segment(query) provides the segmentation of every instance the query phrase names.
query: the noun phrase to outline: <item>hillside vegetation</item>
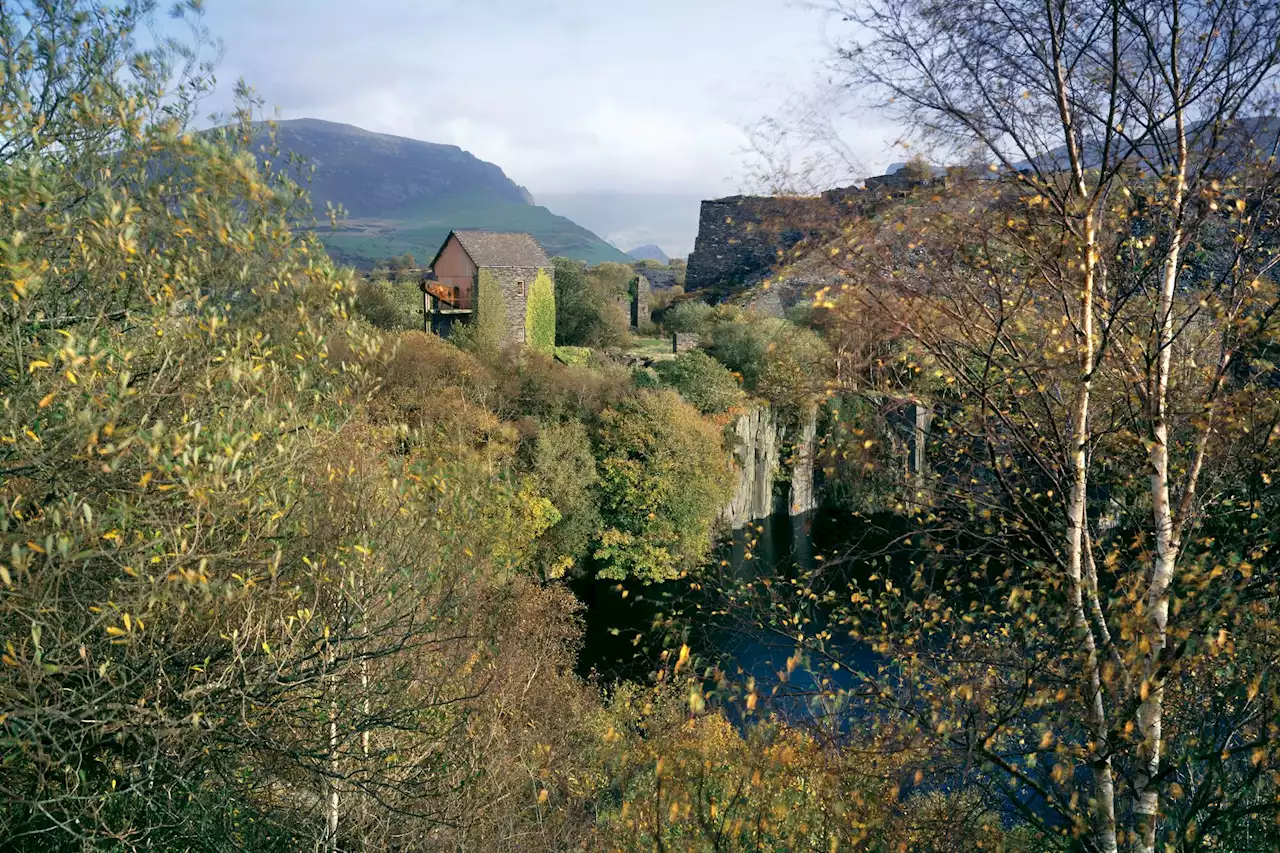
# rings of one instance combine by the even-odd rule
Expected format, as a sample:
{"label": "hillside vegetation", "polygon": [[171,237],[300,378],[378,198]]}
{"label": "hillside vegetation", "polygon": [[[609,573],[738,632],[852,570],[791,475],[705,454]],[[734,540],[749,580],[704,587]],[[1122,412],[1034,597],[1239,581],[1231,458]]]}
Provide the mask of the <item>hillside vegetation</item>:
{"label": "hillside vegetation", "polygon": [[[429,261],[453,228],[528,232],[549,252],[592,263],[627,260],[625,255],[586,229],[533,203],[528,191],[511,181],[498,166],[481,160],[457,147],[371,132],[353,126],[312,119],[296,119],[255,127],[260,137],[269,133],[276,163],[285,163],[289,154],[301,158],[312,168],[305,179],[321,223],[319,234],[323,243],[340,261],[367,268],[379,259],[409,253]],[[326,205],[340,206],[348,213],[334,230],[325,225]]]}
{"label": "hillside vegetation", "polygon": [[[1173,161],[1137,167],[1122,153],[1101,168],[1024,173],[905,192],[871,215],[829,221],[819,246],[840,277],[787,319],[682,297],[655,319],[665,330],[697,333],[701,350],[653,363],[608,355],[628,342],[616,306],[635,268],[557,259],[557,345],[498,351],[462,328],[451,342],[407,328],[409,282],[361,282],[298,223],[315,205],[289,169],[264,170],[250,92],[219,133],[189,131],[198,100],[213,84],[197,2],[181,6],[196,41],[141,50],[152,8],[83,0],[24,0],[0,5],[0,502],[0,848],[24,851],[699,851],[1106,853],[1280,850],[1280,366],[1280,168],[1266,152],[1229,168],[1177,144]],[[1069,7],[1016,0],[928,9],[875,0],[880,12],[858,21],[883,52],[840,54],[923,104],[939,77],[909,66],[921,56],[953,65],[945,81],[1026,94],[937,107],[931,128],[961,133],[976,109],[1025,110],[1011,130],[1053,128],[1081,144],[1063,103],[1100,137],[1123,132],[1088,112],[1108,97],[1141,98],[1160,88],[1165,61],[1251,93],[1280,66],[1280,9],[1238,0],[1150,5]],[[841,551],[771,566],[753,529],[735,541],[739,562],[712,560],[712,539],[735,478],[728,435],[767,401],[775,428],[807,433],[847,538]],[[577,670],[587,612],[568,581],[647,601],[649,672],[610,684]],[[1018,64],[1025,38],[1097,39],[1045,81]],[[1186,24],[1188,50],[1170,57],[1152,31]],[[860,509],[868,484],[892,494],[891,513]],[[1242,101],[1197,88],[1226,124]],[[990,8],[1024,29],[993,43]],[[1136,101],[1123,133],[1166,108]],[[752,671],[743,646],[777,653]],[[1009,62],[972,64],[986,50],[1010,50]],[[1098,60],[1113,42],[1129,46],[1111,66]]]}

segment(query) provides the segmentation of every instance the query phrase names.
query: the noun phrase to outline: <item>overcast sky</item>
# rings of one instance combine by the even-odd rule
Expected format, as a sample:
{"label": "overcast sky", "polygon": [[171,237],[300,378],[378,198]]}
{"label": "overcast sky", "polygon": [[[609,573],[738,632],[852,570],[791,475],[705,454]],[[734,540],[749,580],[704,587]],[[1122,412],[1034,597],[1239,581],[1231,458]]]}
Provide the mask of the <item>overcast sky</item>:
{"label": "overcast sky", "polygon": [[[743,130],[815,86],[829,52],[830,34],[825,16],[790,0],[391,0],[207,0],[207,24],[227,45],[219,76],[224,91],[241,76],[284,118],[315,117],[430,141],[455,144],[501,166],[509,176],[538,194],[600,189],[721,194],[743,188],[746,140]],[[890,148],[892,130],[861,121],[854,147],[873,174],[898,155]]]}

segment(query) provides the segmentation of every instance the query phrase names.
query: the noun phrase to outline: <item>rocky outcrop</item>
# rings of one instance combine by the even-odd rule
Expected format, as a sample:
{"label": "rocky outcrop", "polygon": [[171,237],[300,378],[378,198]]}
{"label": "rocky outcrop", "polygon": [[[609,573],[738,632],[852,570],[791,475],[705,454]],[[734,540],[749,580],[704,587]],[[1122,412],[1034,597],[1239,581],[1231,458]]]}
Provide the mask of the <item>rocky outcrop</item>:
{"label": "rocky outcrop", "polygon": [[783,453],[788,438],[770,406],[761,404],[738,416],[732,427],[737,480],[732,501],[723,511],[722,518],[730,529],[740,529],[752,521],[764,518],[785,510],[792,515],[800,515],[816,508],[813,466],[816,437],[816,410],[802,421],[791,457],[790,484],[789,494],[779,495],[775,486],[787,473],[783,468]]}
{"label": "rocky outcrop", "polygon": [[810,410],[803,419],[799,428],[799,433],[795,440],[791,457],[791,484],[788,510],[791,516],[801,515],[817,508],[817,503],[814,485],[814,468],[817,426],[817,409]]}
{"label": "rocky outcrop", "polygon": [[740,529],[753,520],[770,516],[775,512],[773,487],[779,464],[779,445],[776,419],[768,406],[760,406],[738,416],[733,426],[733,435],[736,440],[734,451],[737,477],[733,499],[723,513],[723,517],[730,529]]}

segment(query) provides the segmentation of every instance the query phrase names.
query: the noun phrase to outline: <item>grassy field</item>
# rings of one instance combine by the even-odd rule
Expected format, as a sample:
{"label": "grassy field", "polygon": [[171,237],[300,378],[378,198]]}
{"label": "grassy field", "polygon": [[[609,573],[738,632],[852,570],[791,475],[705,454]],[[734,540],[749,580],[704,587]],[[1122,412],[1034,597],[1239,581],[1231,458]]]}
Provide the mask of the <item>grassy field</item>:
{"label": "grassy field", "polygon": [[428,264],[452,229],[474,229],[527,232],[534,236],[551,256],[559,255],[594,264],[606,261],[629,262],[627,256],[582,227],[541,207],[494,200],[440,200],[391,211],[376,218],[352,218],[342,222],[337,230],[321,227],[319,233],[326,246],[343,262],[367,268],[376,260],[411,253],[423,265]]}
{"label": "grassy field", "polygon": [[632,337],[629,344],[624,350],[626,354],[661,360],[673,358],[671,339],[659,338]]}

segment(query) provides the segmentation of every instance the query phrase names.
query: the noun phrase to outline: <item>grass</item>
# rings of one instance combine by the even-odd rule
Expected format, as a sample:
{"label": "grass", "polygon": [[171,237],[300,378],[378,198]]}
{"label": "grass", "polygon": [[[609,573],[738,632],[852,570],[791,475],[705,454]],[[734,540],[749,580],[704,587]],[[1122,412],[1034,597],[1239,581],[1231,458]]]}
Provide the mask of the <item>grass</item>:
{"label": "grass", "polygon": [[673,358],[671,339],[653,338],[633,336],[628,345],[624,349],[625,354],[650,358],[656,360],[663,360]]}

